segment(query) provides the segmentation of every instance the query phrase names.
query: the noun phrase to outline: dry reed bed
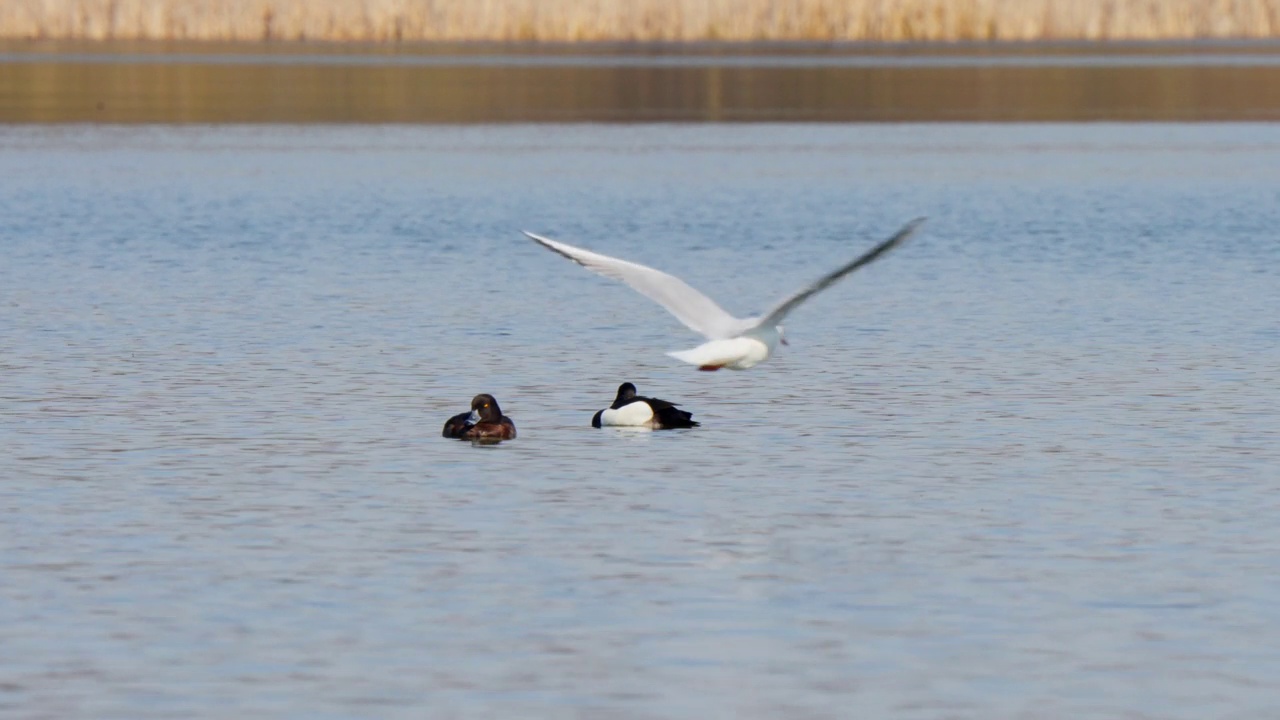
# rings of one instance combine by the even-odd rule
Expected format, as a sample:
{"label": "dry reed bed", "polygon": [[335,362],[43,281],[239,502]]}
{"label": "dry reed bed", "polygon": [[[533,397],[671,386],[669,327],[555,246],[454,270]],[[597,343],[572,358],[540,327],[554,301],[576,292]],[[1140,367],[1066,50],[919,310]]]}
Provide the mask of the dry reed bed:
{"label": "dry reed bed", "polygon": [[0,37],[80,39],[416,41],[456,40],[531,41],[862,40],[872,41],[973,40],[1252,38],[1280,36],[1280,0],[0,0]]}

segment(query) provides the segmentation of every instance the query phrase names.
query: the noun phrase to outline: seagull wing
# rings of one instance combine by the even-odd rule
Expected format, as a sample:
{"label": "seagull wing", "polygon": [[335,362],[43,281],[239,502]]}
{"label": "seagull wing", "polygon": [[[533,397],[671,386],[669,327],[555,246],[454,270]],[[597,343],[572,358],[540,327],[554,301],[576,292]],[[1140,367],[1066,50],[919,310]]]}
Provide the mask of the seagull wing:
{"label": "seagull wing", "polygon": [[663,306],[686,326],[710,339],[722,339],[736,336],[754,324],[734,317],[713,301],[678,278],[652,268],[579,248],[525,231],[526,235],[538,243],[596,273],[625,283],[641,294]]}
{"label": "seagull wing", "polygon": [[911,238],[926,219],[922,217],[911,221],[891,237],[852,261],[821,278],[802,290],[781,302],[759,321],[759,326],[772,327],[779,325],[787,315],[806,300],[858,269],[875,261]]}

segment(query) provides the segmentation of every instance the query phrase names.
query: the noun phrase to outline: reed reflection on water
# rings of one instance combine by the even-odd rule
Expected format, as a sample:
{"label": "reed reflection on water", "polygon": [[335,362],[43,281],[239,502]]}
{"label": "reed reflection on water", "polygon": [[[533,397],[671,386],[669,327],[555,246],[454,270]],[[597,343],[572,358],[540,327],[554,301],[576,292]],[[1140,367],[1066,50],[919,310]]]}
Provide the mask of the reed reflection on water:
{"label": "reed reflection on water", "polygon": [[1104,55],[1089,46],[986,48],[867,48],[800,46],[765,51],[748,46],[540,48],[536,46],[455,46],[398,50],[367,46],[345,47],[234,45],[52,44],[0,43],[0,122],[220,123],[224,122],[337,123],[653,121],[919,121],[1268,120],[1280,118],[1280,53],[1275,45],[1171,46],[1164,51],[1148,46],[1111,47]]}

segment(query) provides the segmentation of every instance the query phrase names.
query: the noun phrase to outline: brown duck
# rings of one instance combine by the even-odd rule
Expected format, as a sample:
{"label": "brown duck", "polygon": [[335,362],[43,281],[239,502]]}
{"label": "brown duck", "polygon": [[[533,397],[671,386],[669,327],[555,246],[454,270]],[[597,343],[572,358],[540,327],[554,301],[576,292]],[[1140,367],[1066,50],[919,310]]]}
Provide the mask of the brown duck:
{"label": "brown duck", "polygon": [[517,435],[515,426],[511,419],[503,415],[496,399],[490,394],[479,394],[472,399],[470,412],[458,414],[448,419],[444,425],[442,435],[447,438],[484,441],[497,441],[514,439]]}

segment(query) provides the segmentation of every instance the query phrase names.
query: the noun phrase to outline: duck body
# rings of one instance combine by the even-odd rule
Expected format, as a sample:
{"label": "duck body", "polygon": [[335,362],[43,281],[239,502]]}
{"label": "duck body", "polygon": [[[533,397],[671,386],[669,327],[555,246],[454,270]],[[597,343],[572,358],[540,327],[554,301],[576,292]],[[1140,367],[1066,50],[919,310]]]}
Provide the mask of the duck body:
{"label": "duck body", "polygon": [[442,432],[442,437],[487,442],[494,442],[515,439],[517,434],[514,422],[508,417],[504,416],[495,398],[487,393],[473,397],[470,412],[461,413],[448,419],[444,425]]}
{"label": "duck body", "polygon": [[637,395],[635,386],[627,381],[619,387],[614,403],[608,408],[599,411],[592,417],[592,426],[598,428],[611,426],[618,427],[644,427],[654,429],[696,428],[701,424],[692,419],[692,413],[679,409],[675,403],[655,398],[649,398]]}

